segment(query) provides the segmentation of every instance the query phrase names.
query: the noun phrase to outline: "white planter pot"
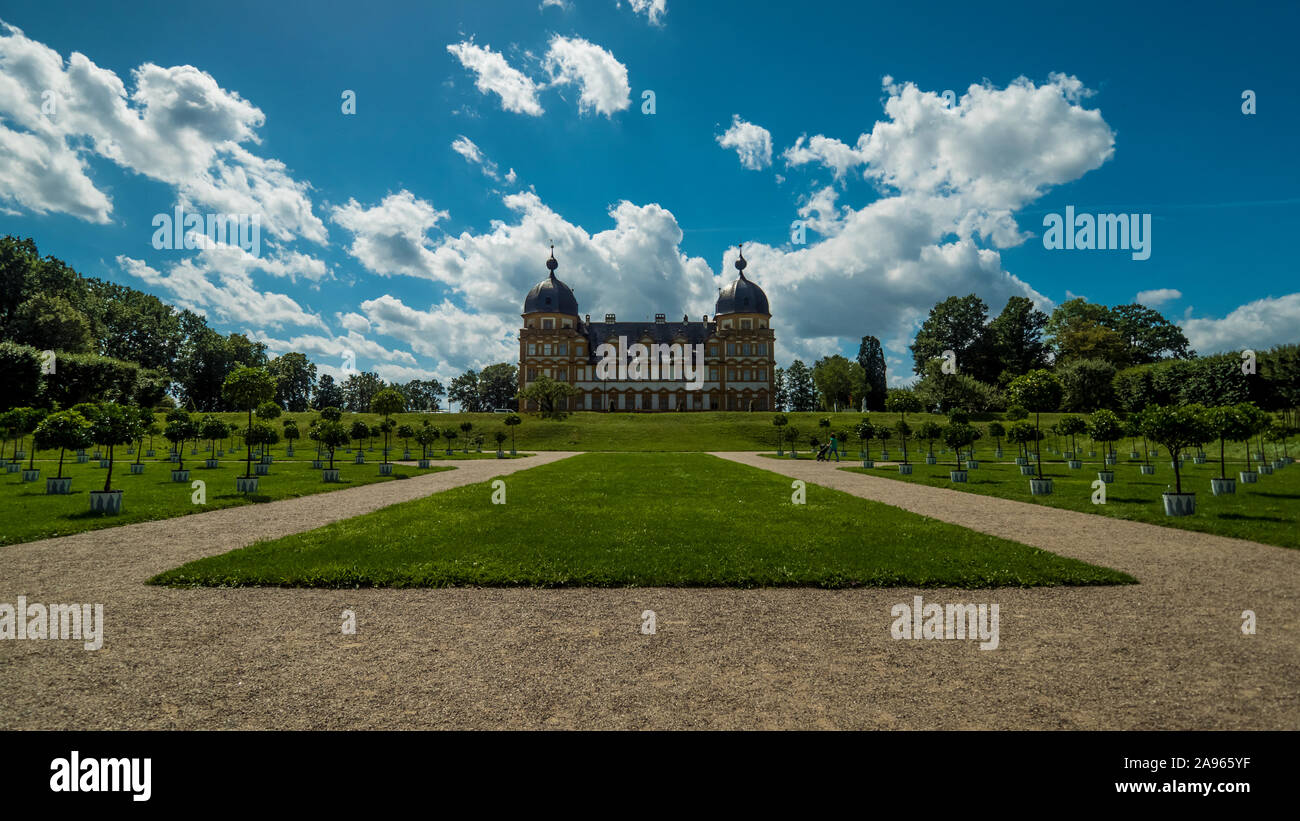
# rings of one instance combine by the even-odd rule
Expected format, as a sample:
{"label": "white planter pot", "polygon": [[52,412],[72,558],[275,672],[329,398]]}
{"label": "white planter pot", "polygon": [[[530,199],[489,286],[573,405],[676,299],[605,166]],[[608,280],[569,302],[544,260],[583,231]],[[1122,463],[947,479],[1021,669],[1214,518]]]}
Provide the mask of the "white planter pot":
{"label": "white planter pot", "polygon": [[1069,468],[1075,470],[1081,469],[1083,464],[1081,460],[1070,459],[1067,464]]}
{"label": "white planter pot", "polygon": [[1165,493],[1161,495],[1164,503],[1164,511],[1167,516],[1187,516],[1195,513],[1195,493]]}
{"label": "white planter pot", "polygon": [[896,467],[898,468],[898,473],[902,475],[913,475],[913,465],[909,464],[900,464]]}
{"label": "white planter pot", "polygon": [[189,470],[179,470],[173,469],[171,472],[173,482],[189,482],[190,472]]}
{"label": "white planter pot", "polygon": [[937,457],[927,455],[925,458],[925,463],[928,465],[935,465],[937,462]]}
{"label": "white planter pot", "polygon": [[49,477],[46,481],[46,495],[65,495],[70,493],[71,484],[72,480],[71,477]]}
{"label": "white planter pot", "polygon": [[1030,485],[1031,495],[1051,495],[1053,491],[1053,480],[1049,478],[1040,479],[1036,478],[1030,478]]}
{"label": "white planter pot", "polygon": [[1032,476],[1036,475],[1037,471],[1035,466],[1031,465],[1023,465],[1020,467],[1020,471],[1023,476]]}
{"label": "white planter pot", "polygon": [[967,462],[967,469],[970,470],[979,469],[979,461],[974,459],[968,459]]}
{"label": "white planter pot", "polygon": [[1114,471],[1100,471],[1096,474],[1099,480],[1107,484],[1114,482]]}
{"label": "white planter pot", "polygon": [[340,469],[322,469],[322,481],[328,483],[336,483],[340,481]]}
{"label": "white planter pot", "polygon": [[868,459],[862,459],[862,468],[874,468],[874,460]]}
{"label": "white planter pot", "polygon": [[1239,478],[1242,483],[1248,484],[1257,482],[1258,474],[1253,471],[1241,471],[1239,474]]}
{"label": "white planter pot", "polygon": [[1212,493],[1216,496],[1235,494],[1235,490],[1236,480],[1229,478],[1211,478]]}
{"label": "white planter pot", "polygon": [[379,475],[386,476],[391,476],[393,473],[393,465],[390,463],[382,463],[379,467]]}
{"label": "white planter pot", "polygon": [[142,474],[144,470],[145,465],[142,463],[132,463],[130,466],[130,473],[136,475]]}
{"label": "white planter pot", "polygon": [[418,468],[426,469],[430,467],[430,459],[420,459],[418,463]]}
{"label": "white planter pot", "polygon": [[237,492],[244,493],[253,493],[257,492],[259,484],[259,479],[257,475],[250,477],[236,477],[236,482]]}
{"label": "white planter pot", "polygon": [[219,460],[214,458],[210,459],[205,459],[205,469],[215,469],[219,467]]}
{"label": "white planter pot", "polygon": [[89,495],[90,499],[90,511],[108,514],[117,514],[121,512],[123,491],[119,490],[111,490],[109,491],[91,491]]}
{"label": "white planter pot", "polygon": [[1140,475],[1155,475],[1155,465],[1140,465]]}
{"label": "white planter pot", "polygon": [[22,482],[34,482],[39,479],[40,469],[24,469],[22,472]]}
{"label": "white planter pot", "polygon": [[263,463],[254,465],[254,470],[256,475],[259,476],[269,475],[269,469],[270,465]]}
{"label": "white planter pot", "polygon": [[963,483],[967,482],[967,471],[963,470],[950,470],[950,481],[957,483]]}

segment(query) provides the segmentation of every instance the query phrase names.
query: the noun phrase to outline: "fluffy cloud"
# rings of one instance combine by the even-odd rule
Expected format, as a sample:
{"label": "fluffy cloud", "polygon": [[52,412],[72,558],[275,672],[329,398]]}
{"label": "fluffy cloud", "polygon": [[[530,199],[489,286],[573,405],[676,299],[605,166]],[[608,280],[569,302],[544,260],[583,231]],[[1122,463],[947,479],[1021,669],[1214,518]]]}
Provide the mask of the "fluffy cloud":
{"label": "fluffy cloud", "polygon": [[1180,323],[1194,350],[1203,355],[1242,349],[1264,350],[1275,345],[1295,342],[1295,328],[1300,327],[1300,292],[1283,296],[1263,298],[1238,307],[1220,319],[1204,318],[1190,318],[1190,312]]}
{"label": "fluffy cloud", "polygon": [[[263,328],[245,327],[243,331],[249,338],[266,344],[271,355],[280,355],[292,351],[304,353],[318,366],[318,376],[327,374],[340,381],[346,379],[348,374],[343,370],[344,359],[353,358],[357,370],[377,372],[384,379],[426,378],[429,371],[419,367],[415,356],[409,351],[387,348],[358,332],[349,330],[346,335],[334,336],[307,334],[282,339],[269,336]],[[402,376],[414,372],[415,376]]]}
{"label": "fluffy cloud", "polygon": [[731,148],[735,150],[743,166],[752,170],[760,170],[771,164],[772,144],[770,132],[765,128],[743,120],[737,115],[733,115],[733,123],[724,134],[716,137],[717,142],[724,148]]}
{"label": "fluffy cloud", "polygon": [[56,210],[96,222],[107,222],[112,203],[86,176],[85,154],[97,155],[144,176],[173,186],[185,208],[260,215],[263,229],[279,240],[305,238],[320,243],[327,239],[323,223],[313,215],[308,185],[294,180],[281,162],[253,155],[243,144],[259,142],[256,131],[265,121],[264,113],[237,93],[222,88],[212,76],[191,66],[160,67],[149,62],[132,71],[132,92],[114,72],[99,67],[83,54],[74,52],[66,63],[57,52],[26,37],[19,29],[0,23],[0,108],[5,124],[0,126],[0,155],[9,160],[0,165],[0,196],[38,214]]}
{"label": "fluffy cloud", "polygon": [[447,46],[447,51],[454,55],[464,67],[475,73],[476,77],[475,87],[483,94],[494,93],[499,96],[503,110],[539,117],[544,111],[537,97],[538,87],[530,78],[511,66],[502,54],[492,51],[490,47],[475,45],[471,40]]}
{"label": "fluffy cloud", "polygon": [[1176,289],[1164,288],[1159,289],[1147,290],[1138,292],[1134,301],[1151,307],[1155,307],[1169,301],[1177,300],[1182,298],[1182,292]]}
{"label": "fluffy cloud", "polygon": [[815,163],[832,169],[837,180],[843,180],[850,169],[867,161],[861,145],[866,141],[866,136],[860,137],[858,149],[851,147],[839,140],[821,135],[816,135],[810,139],[805,135],[799,138],[794,145],[786,149],[782,155],[789,167]]}
{"label": "fluffy cloud", "polygon": [[631,103],[627,69],[607,50],[582,38],[568,38],[556,35],[552,38],[543,63],[551,75],[553,85],[576,83],[580,89],[579,110],[583,112],[593,110],[608,117],[629,107]]}
{"label": "fluffy cloud", "polygon": [[168,300],[177,306],[226,323],[250,322],[261,328],[279,328],[291,326],[327,328],[320,316],[305,309],[293,298],[285,294],[259,290],[255,285],[253,275],[258,271],[279,277],[290,276],[291,272],[317,269],[316,261],[298,254],[255,257],[236,246],[208,242],[196,255],[179,260],[163,272],[138,259],[120,255],[115,259],[123,271],[168,294]]}
{"label": "fluffy cloud", "polygon": [[662,18],[667,12],[667,0],[629,0],[629,4],[633,12],[639,14],[644,14],[649,22],[654,25],[662,25]]}
{"label": "fluffy cloud", "polygon": [[438,210],[426,201],[418,199],[407,190],[387,197],[377,206],[365,208],[351,198],[347,204],[333,208],[332,221],[355,235],[349,252],[372,272],[382,276],[401,275],[435,278],[432,243],[427,233],[448,216],[447,212]]}
{"label": "fluffy cloud", "polygon": [[463,157],[469,164],[478,166],[484,175],[495,180],[500,179],[496,163],[487,158],[473,141],[464,136],[459,136],[451,145],[452,150]]}

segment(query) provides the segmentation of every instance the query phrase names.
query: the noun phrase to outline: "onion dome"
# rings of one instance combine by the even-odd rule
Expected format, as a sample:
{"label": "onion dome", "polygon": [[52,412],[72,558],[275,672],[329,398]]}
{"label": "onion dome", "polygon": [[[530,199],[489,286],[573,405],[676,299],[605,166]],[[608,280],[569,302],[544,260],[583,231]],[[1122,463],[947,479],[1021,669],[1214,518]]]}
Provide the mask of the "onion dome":
{"label": "onion dome", "polygon": [[738,279],[721,289],[715,307],[715,315],[721,315],[739,313],[749,313],[770,315],[768,300],[762,289],[756,284],[746,278],[744,272],[748,262],[743,258],[743,249],[735,264],[738,274]]}
{"label": "onion dome", "polygon": [[554,257],[552,244],[550,257],[545,264],[550,272],[548,278],[540,282],[529,291],[526,297],[523,310],[523,314],[536,313],[557,313],[578,316],[578,304],[572,290],[554,275],[559,263]]}

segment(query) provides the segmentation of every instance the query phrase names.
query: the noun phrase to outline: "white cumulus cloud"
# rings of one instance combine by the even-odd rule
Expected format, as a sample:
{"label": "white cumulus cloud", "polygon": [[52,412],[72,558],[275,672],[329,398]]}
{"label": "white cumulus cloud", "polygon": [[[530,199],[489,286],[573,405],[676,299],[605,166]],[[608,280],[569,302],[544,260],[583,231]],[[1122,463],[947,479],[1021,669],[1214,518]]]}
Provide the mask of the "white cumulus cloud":
{"label": "white cumulus cloud", "polygon": [[716,137],[718,144],[724,148],[731,148],[735,150],[743,167],[753,170],[760,170],[771,164],[772,148],[771,134],[767,129],[743,120],[737,115],[733,115],[732,125],[725,133]]}

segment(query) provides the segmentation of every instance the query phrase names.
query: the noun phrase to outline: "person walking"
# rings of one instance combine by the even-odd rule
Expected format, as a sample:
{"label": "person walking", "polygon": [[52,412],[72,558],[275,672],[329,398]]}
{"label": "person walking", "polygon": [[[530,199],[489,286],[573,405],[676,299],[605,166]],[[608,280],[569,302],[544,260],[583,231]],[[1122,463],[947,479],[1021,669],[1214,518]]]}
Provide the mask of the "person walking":
{"label": "person walking", "polygon": [[[834,453],[836,463],[840,462],[840,457],[838,447],[838,443],[836,434],[832,433],[830,439],[830,453]],[[829,461],[829,453],[827,456],[827,461]]]}

